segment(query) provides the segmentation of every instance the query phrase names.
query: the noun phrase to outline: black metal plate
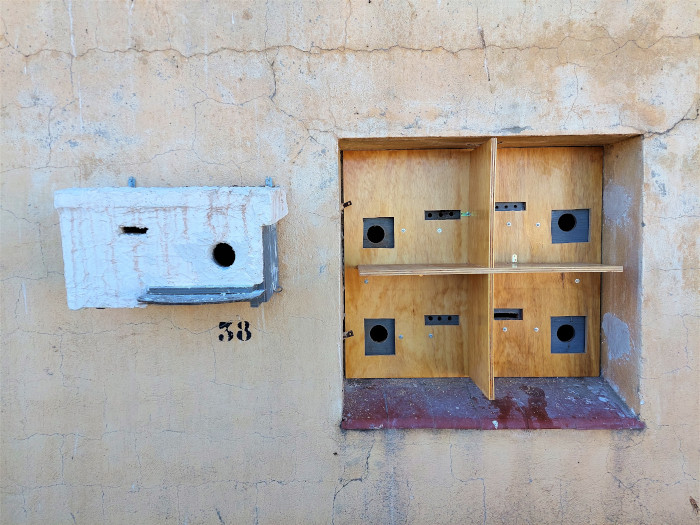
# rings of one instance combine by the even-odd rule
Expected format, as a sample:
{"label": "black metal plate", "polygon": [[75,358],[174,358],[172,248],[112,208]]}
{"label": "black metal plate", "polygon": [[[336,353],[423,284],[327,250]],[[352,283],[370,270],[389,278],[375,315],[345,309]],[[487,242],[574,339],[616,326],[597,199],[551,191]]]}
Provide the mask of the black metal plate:
{"label": "black metal plate", "polygon": [[394,217],[379,217],[377,218],[363,218],[363,248],[394,248]]}
{"label": "black metal plate", "polygon": [[559,317],[551,317],[551,353],[559,354],[586,353],[586,316],[561,316]]}
{"label": "black metal plate", "polygon": [[495,211],[524,211],[526,208],[526,202],[495,202]]}
{"label": "black metal plate", "polygon": [[395,355],[395,320],[387,318],[379,318],[377,319],[364,319],[365,343],[365,356],[386,355]]}
{"label": "black metal plate", "polygon": [[425,210],[424,214],[425,220],[459,220],[461,216],[460,210]]}
{"label": "black metal plate", "polygon": [[435,314],[431,315],[425,315],[424,317],[426,326],[433,325],[459,325],[459,315],[450,315],[442,314],[440,315]]}
{"label": "black metal plate", "polygon": [[589,231],[589,221],[590,209],[577,209],[575,210],[552,210],[551,231],[553,244],[564,243],[568,243],[589,242],[590,238]]}

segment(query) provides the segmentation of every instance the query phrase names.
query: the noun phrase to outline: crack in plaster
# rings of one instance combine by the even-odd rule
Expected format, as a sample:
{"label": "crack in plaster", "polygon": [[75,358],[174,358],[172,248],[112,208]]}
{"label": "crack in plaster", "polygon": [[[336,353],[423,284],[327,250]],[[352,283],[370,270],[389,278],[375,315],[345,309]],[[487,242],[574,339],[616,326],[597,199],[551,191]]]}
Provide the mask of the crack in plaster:
{"label": "crack in plaster", "polygon": [[487,521],[486,489],[485,477],[478,477],[463,479],[455,475],[453,467],[453,446],[452,442],[449,449],[450,463],[450,471],[451,477],[455,480],[459,481],[460,483],[467,484],[471,482],[478,481],[482,484],[482,502],[483,524],[486,525]]}
{"label": "crack in plaster", "polygon": [[[226,51],[243,54],[258,54],[276,50],[287,49],[294,50],[306,54],[331,53],[360,53],[365,54],[387,52],[398,50],[423,53],[443,52],[453,55],[457,55],[463,52],[472,52],[496,49],[503,51],[526,51],[534,49],[541,51],[552,50],[558,50],[566,40],[572,40],[580,42],[591,42],[608,38],[618,47],[601,56],[610,55],[631,44],[646,52],[664,40],[680,40],[695,39],[700,37],[700,33],[685,35],[663,35],[646,47],[631,39],[619,44],[613,39],[609,37],[597,37],[590,39],[584,39],[567,35],[560,40],[555,46],[540,46],[536,45],[520,46],[507,46],[496,44],[486,44],[483,35],[483,29],[477,25],[477,31],[481,41],[477,46],[469,47],[449,48],[441,45],[427,48],[414,47],[396,44],[387,47],[357,48],[342,46],[327,48],[311,44],[308,49],[291,44],[269,45],[265,44],[262,48],[239,48],[228,46],[223,46],[204,52],[186,53],[174,47],[148,49],[131,47],[108,50],[98,47],[90,47],[73,58],[81,58],[90,53],[97,52],[108,54],[116,54],[139,53],[145,54],[175,52],[185,59],[200,57],[206,57]],[[69,52],[51,48],[44,48],[31,53],[23,53],[15,46],[10,46],[16,52],[26,58],[30,58],[42,53],[54,53],[72,56]]]}
{"label": "crack in plaster", "polygon": [[[73,61],[83,57],[92,52],[111,53],[134,53],[143,54],[175,52],[184,58],[207,57],[224,51],[240,53],[267,53],[275,50],[275,56],[270,63],[273,79],[273,92],[269,97],[276,109],[304,127],[310,137],[310,131],[330,132],[326,130],[310,128],[305,121],[283,110],[276,102],[275,98],[277,93],[276,59],[281,49],[291,49],[307,54],[314,52],[346,52],[359,53],[390,52],[396,49],[423,53],[440,51],[455,55],[467,51],[483,51],[487,80],[490,81],[486,52],[491,49],[526,51],[530,49],[547,50],[558,50],[567,39],[582,41],[592,41],[608,38],[618,45],[612,37],[597,37],[589,40],[567,36],[562,39],[557,46],[551,47],[530,46],[524,47],[511,46],[487,45],[477,17],[477,26],[481,40],[481,45],[477,47],[468,47],[450,50],[441,46],[425,49],[396,45],[385,48],[361,49],[342,47],[325,49],[313,45],[308,51],[293,45],[266,46],[261,49],[240,49],[229,47],[223,47],[204,53],[184,54],[176,49],[171,48],[147,50],[133,48],[109,51],[95,47],[88,49],[80,54],[72,54],[57,50],[43,49],[30,54],[22,54],[26,59],[45,52],[55,52],[69,55],[71,84],[74,85],[73,72]],[[221,104],[240,106],[266,96],[261,95],[239,103],[228,103],[212,98],[205,94],[205,98],[194,103],[194,129],[191,149],[173,148],[153,155],[150,160],[133,163],[139,165],[147,164],[159,156],[175,151],[191,151],[200,162],[210,165],[229,166],[225,163],[219,163],[203,159],[195,147],[198,129],[197,112],[198,105],[208,99]],[[648,131],[645,136],[665,135],[673,131],[676,126],[685,121],[696,120],[700,112],[696,101],[684,116],[666,129],[659,132]],[[45,105],[49,108],[48,128],[49,142],[48,160],[43,168],[74,168],[78,165],[55,166],[50,163],[53,153],[53,140],[51,128],[51,112],[57,107]],[[683,39],[696,38],[697,35],[679,36],[663,35],[647,47],[640,46],[632,39],[618,46],[617,50],[631,43],[646,51],[665,39]],[[581,66],[574,66],[574,73],[576,77],[577,92],[568,113],[574,113],[583,124],[582,116],[573,110],[578,97],[579,83],[576,68]],[[79,105],[81,132],[84,132],[84,123],[82,117],[82,95],[78,79],[77,101]],[[333,124],[333,134],[339,130],[335,115],[330,111]],[[4,173],[18,169],[24,169],[32,166],[20,166],[0,171]],[[232,161],[233,166],[240,170],[242,166]],[[62,107],[64,108],[75,102],[75,99]],[[694,111],[694,117],[687,116]]]}
{"label": "crack in plaster", "polygon": [[343,477],[346,469],[346,464],[344,464],[343,471],[338,481],[341,486],[335,490],[332,502],[331,520],[331,524],[334,525],[335,521],[337,496],[351,483],[356,481],[361,483],[369,476],[369,462],[372,451],[377,440],[373,440],[370,446],[365,459],[365,468],[362,474],[358,477],[352,478],[345,481]]}

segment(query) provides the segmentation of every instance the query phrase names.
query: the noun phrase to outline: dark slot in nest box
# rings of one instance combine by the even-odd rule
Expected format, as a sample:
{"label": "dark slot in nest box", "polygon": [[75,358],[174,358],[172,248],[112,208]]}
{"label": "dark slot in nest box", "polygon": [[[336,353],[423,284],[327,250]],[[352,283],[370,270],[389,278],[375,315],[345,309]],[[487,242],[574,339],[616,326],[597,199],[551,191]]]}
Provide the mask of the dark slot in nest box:
{"label": "dark slot in nest box", "polygon": [[425,220],[459,220],[461,216],[460,210],[424,210],[424,216]]}
{"label": "dark slot in nest box", "polygon": [[513,320],[523,320],[523,309],[494,309],[494,320],[498,321]]}
{"label": "dark slot in nest box", "polygon": [[394,248],[394,217],[379,217],[377,218],[363,218],[363,248]]}
{"label": "dark slot in nest box", "polygon": [[450,315],[442,314],[440,315],[435,314],[431,315],[425,315],[424,318],[426,326],[433,325],[459,325],[459,315]]}
{"label": "dark slot in nest box", "polygon": [[552,210],[551,228],[552,240],[552,244],[569,243],[589,242],[590,238],[589,231],[589,223],[590,209],[577,209],[575,210]]}
{"label": "dark slot in nest box", "polygon": [[526,202],[495,202],[495,211],[524,211],[526,208]]}
{"label": "dark slot in nest box", "polygon": [[365,356],[386,355],[395,355],[395,320],[388,318],[380,318],[378,319],[364,319],[365,341]]}
{"label": "dark slot in nest box", "polygon": [[121,229],[121,233],[124,234],[132,235],[141,234],[146,234],[148,230],[148,228],[146,227],[134,226],[122,226]]}
{"label": "dark slot in nest box", "polygon": [[551,317],[551,353],[558,354],[585,353],[586,349],[586,316],[561,316],[559,317]]}

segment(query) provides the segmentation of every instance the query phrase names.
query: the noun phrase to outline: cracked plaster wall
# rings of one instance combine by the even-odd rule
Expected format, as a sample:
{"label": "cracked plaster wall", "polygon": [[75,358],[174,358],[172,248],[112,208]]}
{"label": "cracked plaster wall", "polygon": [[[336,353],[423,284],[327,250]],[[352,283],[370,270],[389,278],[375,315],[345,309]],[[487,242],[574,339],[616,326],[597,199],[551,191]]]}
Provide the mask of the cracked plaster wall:
{"label": "cracked plaster wall", "polygon": [[[140,2],[23,1],[2,1],[0,46],[1,118],[2,446],[1,523],[358,523],[698,523],[689,498],[700,500],[698,355],[699,317],[698,75],[698,2],[393,2]],[[520,133],[644,133],[642,304],[639,395],[644,432],[579,431],[491,432],[441,431],[341,432],[341,283],[338,138],[360,136],[441,136]],[[290,214],[280,223],[280,279],[285,291],[257,310],[241,305],[69,311],[66,304],[58,220],[51,195],[59,188],[124,185],[130,175],[142,186],[262,184],[266,175],[287,190]],[[219,342],[219,321],[250,321],[252,338],[246,342]]]}

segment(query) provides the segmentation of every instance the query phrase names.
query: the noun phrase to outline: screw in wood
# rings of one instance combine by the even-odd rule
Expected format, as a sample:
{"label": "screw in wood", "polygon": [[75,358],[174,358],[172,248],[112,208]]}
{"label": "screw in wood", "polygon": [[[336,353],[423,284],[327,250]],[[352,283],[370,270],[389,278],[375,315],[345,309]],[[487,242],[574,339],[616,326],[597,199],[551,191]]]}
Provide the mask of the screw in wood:
{"label": "screw in wood", "polygon": [[539,332],[539,328],[537,327],[535,327],[534,330],[535,332]]}
{"label": "screw in wood", "polygon": [[503,327],[503,332],[507,332],[508,328],[507,330],[507,327]]}

